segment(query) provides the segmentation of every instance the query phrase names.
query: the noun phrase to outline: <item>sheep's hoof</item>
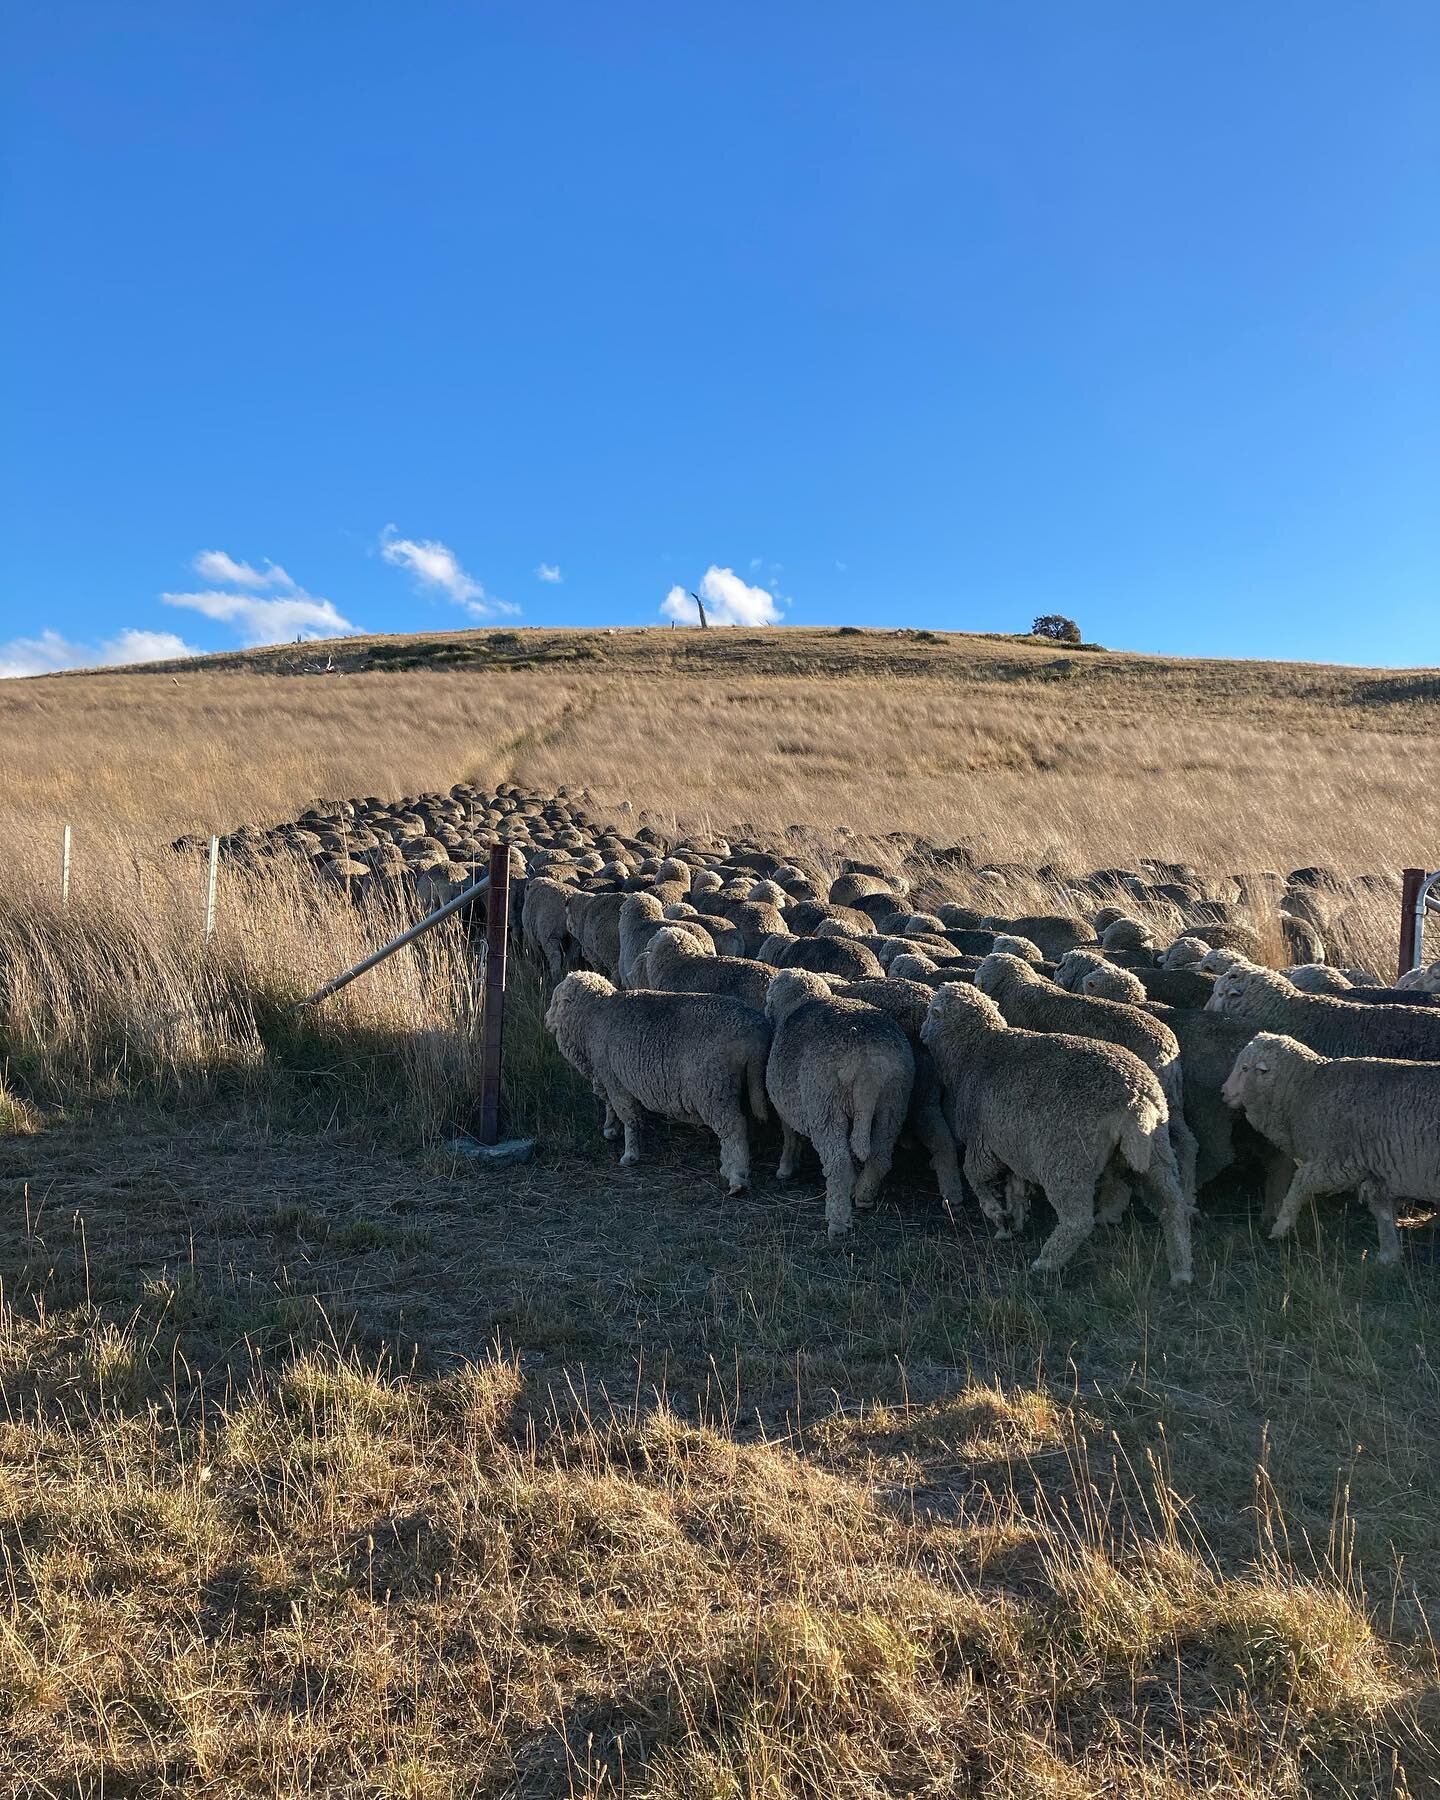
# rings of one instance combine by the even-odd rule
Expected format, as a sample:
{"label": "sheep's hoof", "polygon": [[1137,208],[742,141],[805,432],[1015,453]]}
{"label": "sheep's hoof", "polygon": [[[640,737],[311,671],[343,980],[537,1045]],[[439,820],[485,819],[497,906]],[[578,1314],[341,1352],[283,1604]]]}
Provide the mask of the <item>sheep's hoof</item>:
{"label": "sheep's hoof", "polygon": [[782,1183],[787,1183],[792,1180],[795,1172],[793,1168],[787,1168],[782,1165],[776,1170],[776,1179]]}
{"label": "sheep's hoof", "polygon": [[1172,1273],[1170,1277],[1170,1286],[1174,1288],[1189,1287],[1193,1281],[1193,1276],[1190,1271]]}
{"label": "sheep's hoof", "polygon": [[602,1136],[607,1141],[618,1141],[622,1134],[619,1128],[615,1127],[607,1127],[602,1129]]}
{"label": "sheep's hoof", "polygon": [[750,1186],[748,1180],[731,1180],[727,1185],[727,1190],[730,1197],[735,1197],[745,1194]]}
{"label": "sheep's hoof", "polygon": [[1271,1240],[1279,1240],[1288,1235],[1291,1228],[1288,1222],[1276,1221],[1270,1228],[1268,1235]]}
{"label": "sheep's hoof", "polygon": [[851,1228],[849,1224],[840,1225],[832,1223],[827,1226],[827,1235],[832,1241],[849,1235]]}
{"label": "sheep's hoof", "polygon": [[1011,1229],[1007,1226],[997,1226],[994,1230],[993,1241],[998,1242],[1009,1241],[1014,1235]]}
{"label": "sheep's hoof", "polygon": [[640,1160],[638,1153],[632,1152],[627,1152],[620,1158],[620,1167],[632,1167],[638,1164]]}
{"label": "sheep's hoof", "polygon": [[1402,1260],[1402,1253],[1398,1251],[1384,1251],[1377,1253],[1376,1261],[1379,1266],[1386,1267],[1398,1266]]}
{"label": "sheep's hoof", "polygon": [[1034,1260],[1030,1266],[1032,1272],[1045,1275],[1059,1274],[1059,1267],[1041,1257]]}

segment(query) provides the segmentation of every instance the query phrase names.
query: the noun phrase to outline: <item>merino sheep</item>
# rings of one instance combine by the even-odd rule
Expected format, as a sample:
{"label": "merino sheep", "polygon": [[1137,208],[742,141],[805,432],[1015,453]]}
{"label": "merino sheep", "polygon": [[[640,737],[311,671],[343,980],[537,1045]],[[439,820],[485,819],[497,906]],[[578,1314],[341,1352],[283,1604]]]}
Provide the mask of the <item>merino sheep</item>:
{"label": "merino sheep", "polygon": [[626,894],[611,892],[587,893],[571,890],[568,894],[567,916],[569,930],[587,964],[613,981],[618,980],[620,972],[620,913],[628,898]]}
{"label": "merino sheep", "polygon": [[1326,964],[1309,963],[1290,966],[1281,971],[1290,984],[1302,992],[1311,993],[1338,993],[1353,988],[1354,984],[1341,971]]}
{"label": "merino sheep", "polygon": [[1057,966],[1053,978],[1056,984],[1067,991],[1139,1005],[1144,1004],[1147,997],[1144,986],[1134,973],[1111,962],[1101,954],[1083,949],[1076,949],[1066,953]]}
{"label": "merino sheep", "polygon": [[[667,910],[651,892],[637,892],[627,896],[619,913],[619,985],[626,988],[647,986],[643,966],[644,952],[650,940],[667,921]],[[685,928],[697,937],[697,954],[706,955],[712,947],[708,934],[702,931],[696,932],[687,924]]]}
{"label": "merino sheep", "polygon": [[932,991],[921,983],[890,977],[849,982],[832,977],[827,982],[835,996],[872,1005],[892,1019],[905,1032],[915,1059],[915,1078],[906,1125],[928,1155],[945,1207],[952,1216],[964,1205],[965,1193],[954,1136],[946,1118],[938,1071],[930,1054],[920,1039]]}
{"label": "merino sheep", "polygon": [[1118,1045],[1062,1034],[1036,1033],[1009,1026],[993,1001],[978,989],[952,983],[936,991],[921,1036],[939,1068],[950,1127],[964,1147],[964,1173],[999,1237],[1009,1236],[1010,1196],[1017,1182],[1039,1186],[1058,1218],[1032,1267],[1041,1272],[1061,1269],[1094,1229],[1097,1188],[1122,1172],[1140,1179],[1162,1222],[1172,1285],[1191,1280],[1190,1207],[1180,1184],[1168,1131],[1167,1107],[1156,1077],[1137,1057]]}
{"label": "merino sheep", "polygon": [[623,1167],[639,1162],[641,1110],[706,1126],[720,1140],[720,1169],[732,1195],[749,1185],[749,1146],[745,1099],[757,1121],[767,1117],[764,1077],[772,1030],[763,1013],[725,996],[621,991],[600,974],[586,971],[569,974],[554,990],[544,1020],[564,1058],[590,1081],[624,1128]]}
{"label": "merino sheep", "polygon": [[1276,971],[1244,963],[1232,967],[1218,978],[1208,1009],[1239,1019],[1256,1032],[1271,1032],[1293,1037],[1321,1054],[1337,1057],[1386,1057],[1409,1061],[1440,1061],[1440,1016],[1427,1008],[1395,1004],[1361,1004],[1337,996],[1301,993]]}
{"label": "merino sheep", "polygon": [[[1106,951],[1133,951],[1150,949],[1152,940],[1151,928],[1141,920],[1122,914],[1113,918],[1103,929],[1101,936],[1101,947]],[[1097,915],[1097,928],[1102,915]]]}
{"label": "merino sheep", "polygon": [[1197,1192],[1237,1161],[1236,1129],[1247,1135],[1244,1125],[1223,1099],[1223,1088],[1237,1057],[1253,1035],[1249,1027],[1215,1012],[1153,1004],[1147,1009],[1173,1032],[1179,1045],[1183,1084],[1184,1118],[1197,1143],[1195,1180]]}
{"label": "merino sheep", "polygon": [[994,1000],[1008,1023],[1034,1032],[1056,1031],[1116,1044],[1131,1052],[1155,1074],[1165,1098],[1171,1136],[1185,1194],[1193,1199],[1195,1188],[1196,1143],[1184,1119],[1182,1071],[1178,1041],[1170,1028],[1137,1007],[1105,999],[1067,993],[1039,976],[1018,958],[993,954],[981,963],[975,974],[975,985]]}
{"label": "merino sheep", "polygon": [[1161,957],[1159,966],[1168,971],[1196,968],[1201,965],[1210,948],[1206,941],[1194,935],[1185,935],[1174,941]]}
{"label": "merino sheep", "polygon": [[678,925],[664,925],[651,936],[641,959],[645,979],[643,984],[659,991],[720,994],[739,1000],[762,1011],[773,970],[761,963],[738,957],[719,956],[702,949],[692,936]]}
{"label": "merino sheep", "polygon": [[883,971],[875,955],[862,944],[843,938],[808,938],[776,933],[759,948],[759,959],[778,969],[799,969],[822,975],[837,975],[852,979],[862,979],[881,975]]}
{"label": "merino sheep", "polygon": [[1394,1207],[1400,1199],[1440,1202],[1440,1065],[1369,1058],[1326,1058],[1288,1036],[1262,1031],[1242,1051],[1224,1088],[1225,1100],[1298,1165],[1271,1228],[1271,1238],[1283,1238],[1293,1227],[1302,1205],[1322,1194],[1356,1190],[1377,1221],[1380,1264],[1393,1264],[1401,1258]]}
{"label": "merino sheep", "polygon": [[551,980],[558,980],[565,971],[569,943],[568,920],[568,904],[572,891],[566,884],[540,875],[528,881],[522,909],[522,942],[530,953],[543,960]]}
{"label": "merino sheep", "polygon": [[825,1175],[827,1229],[832,1238],[850,1231],[853,1207],[869,1207],[891,1165],[895,1142],[907,1116],[915,1075],[914,1056],[901,1026],[869,1004],[836,998],[818,974],[788,969],[771,981],[765,1011],[775,1030],[766,1069],[767,1090],[784,1127],[784,1147],[778,1173],[782,1181],[793,1175],[802,1137],[809,1139],[819,1154]]}
{"label": "merino sheep", "polygon": [[1008,920],[985,921],[998,933],[1022,938],[1035,945],[1046,960],[1058,960],[1070,951],[1096,943],[1095,933],[1089,925],[1072,916],[1056,914],[1052,915],[1028,915]]}

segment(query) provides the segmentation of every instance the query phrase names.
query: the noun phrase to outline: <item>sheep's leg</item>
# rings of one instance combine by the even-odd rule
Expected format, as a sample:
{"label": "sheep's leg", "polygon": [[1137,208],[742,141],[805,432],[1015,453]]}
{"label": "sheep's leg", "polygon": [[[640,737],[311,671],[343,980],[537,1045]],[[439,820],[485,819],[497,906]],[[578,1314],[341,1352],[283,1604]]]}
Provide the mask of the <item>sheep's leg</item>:
{"label": "sheep's leg", "polygon": [[1007,1176],[1005,1190],[1008,1215],[1012,1231],[1017,1235],[1023,1232],[1028,1222],[1031,1199],[1031,1184],[1022,1177],[1012,1172]]}
{"label": "sheep's leg", "polygon": [[1098,1222],[1107,1226],[1119,1223],[1124,1217],[1130,1204],[1131,1194],[1129,1183],[1117,1169],[1112,1167],[1107,1169],[1102,1177],[1098,1195],[1097,1214]]}
{"label": "sheep's leg", "polygon": [[1061,1270],[1093,1230],[1095,1220],[1094,1193],[1090,1185],[1072,1184],[1055,1188],[1046,1188],[1046,1196],[1057,1215],[1057,1223],[1031,1267],[1034,1272],[1051,1273]]}
{"label": "sheep's leg", "polygon": [[620,1162],[622,1167],[631,1167],[638,1163],[641,1157],[640,1129],[641,1109],[632,1096],[618,1088],[607,1091],[609,1103],[620,1120],[623,1131],[624,1149]]}
{"label": "sheep's leg", "polygon": [[1292,1230],[1302,1207],[1319,1194],[1332,1190],[1335,1185],[1327,1174],[1316,1163],[1303,1163],[1296,1169],[1269,1233],[1272,1239],[1282,1238]]}
{"label": "sheep's leg", "polygon": [[802,1150],[802,1139],[787,1121],[782,1120],[783,1141],[781,1158],[777,1170],[777,1178],[783,1182],[789,1181],[794,1175]]}
{"label": "sheep's leg", "polygon": [[1273,1229],[1296,1169],[1294,1159],[1280,1152],[1276,1152],[1269,1157],[1267,1162],[1261,1220],[1262,1225],[1274,1235]]}
{"label": "sheep's leg", "polygon": [[997,1241],[1011,1237],[1010,1216],[1007,1201],[1007,1170],[1000,1161],[980,1146],[972,1142],[966,1148],[964,1158],[964,1175],[975,1194],[984,1215],[994,1227]]}
{"label": "sheep's leg", "polygon": [[879,1190],[892,1165],[893,1156],[890,1151],[872,1143],[872,1153],[861,1169],[854,1185],[853,1204],[858,1211],[873,1208]]}
{"label": "sheep's leg", "polygon": [[1388,1195],[1382,1183],[1372,1178],[1366,1178],[1358,1188],[1360,1199],[1367,1205],[1376,1221],[1379,1241],[1377,1261],[1380,1265],[1390,1266],[1400,1262],[1402,1253],[1396,1225],[1394,1201]]}
{"label": "sheep's leg", "polygon": [[726,1112],[705,1121],[720,1141],[720,1169],[731,1196],[738,1195],[748,1188],[750,1180],[750,1161],[747,1125],[744,1113],[738,1107],[732,1112]]}
{"label": "sheep's leg", "polygon": [[828,1234],[832,1239],[849,1233],[853,1220],[853,1200],[855,1185],[855,1169],[848,1142],[848,1134],[842,1121],[838,1130],[825,1135],[817,1145],[826,1181],[826,1217]]}
{"label": "sheep's leg", "polygon": [[621,1136],[620,1121],[609,1096],[599,1079],[592,1081],[592,1091],[603,1108],[602,1137],[608,1141],[613,1141]]}
{"label": "sheep's leg", "polygon": [[1189,1285],[1193,1277],[1191,1235],[1192,1205],[1175,1168],[1157,1159],[1148,1171],[1145,1182],[1147,1200],[1160,1219],[1165,1240],[1171,1286]]}
{"label": "sheep's leg", "polygon": [[921,1107],[912,1120],[915,1135],[927,1153],[947,1212],[953,1217],[964,1203],[964,1189],[954,1137],[938,1106]]}

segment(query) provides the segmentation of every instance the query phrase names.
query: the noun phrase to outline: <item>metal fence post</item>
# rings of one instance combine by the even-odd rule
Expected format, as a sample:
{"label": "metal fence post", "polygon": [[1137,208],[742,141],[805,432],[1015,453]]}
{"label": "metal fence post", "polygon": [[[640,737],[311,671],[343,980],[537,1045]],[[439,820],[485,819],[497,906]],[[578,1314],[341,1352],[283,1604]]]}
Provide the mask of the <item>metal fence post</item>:
{"label": "metal fence post", "polygon": [[482,1027],[481,1092],[477,1137],[480,1144],[493,1147],[498,1141],[503,1039],[503,1025],[510,876],[510,853],[508,844],[495,844],[490,853],[486,925],[486,958]]}
{"label": "metal fence post", "polygon": [[1426,872],[1419,869],[1408,868],[1402,871],[1402,888],[1398,975],[1403,976],[1415,966],[1417,951],[1417,903]]}
{"label": "metal fence post", "polygon": [[219,841],[217,836],[212,835],[209,841],[208,866],[204,934],[207,940],[213,935],[215,924],[217,880],[219,856]]}
{"label": "metal fence post", "polygon": [[72,846],[72,827],[68,823],[63,826],[62,837],[60,888],[60,903],[62,907],[68,907],[71,868]]}

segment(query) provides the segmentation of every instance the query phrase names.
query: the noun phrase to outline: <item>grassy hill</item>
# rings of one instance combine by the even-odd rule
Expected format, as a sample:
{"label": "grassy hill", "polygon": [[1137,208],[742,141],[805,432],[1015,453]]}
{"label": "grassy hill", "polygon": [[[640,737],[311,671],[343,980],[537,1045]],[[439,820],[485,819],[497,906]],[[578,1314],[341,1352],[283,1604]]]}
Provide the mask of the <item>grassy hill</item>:
{"label": "grassy hill", "polygon": [[[399,926],[297,869],[223,872],[216,935],[203,936],[203,871],[167,849],[177,832],[291,818],[319,794],[397,796],[473,778],[589,788],[601,816],[755,826],[820,864],[897,829],[1064,869],[1158,853],[1210,869],[1440,862],[1432,674],[1160,659],[955,634],[500,630],[343,641],[0,684],[0,1547],[0,1785],[18,1794],[489,1795],[542,1800],[876,1800],[895,1794],[1256,1800],[1433,1793],[1440,1785],[1440,1395],[1434,1224],[1408,1217],[1403,1266],[1379,1271],[1364,1209],[1321,1205],[1283,1245],[1267,1241],[1245,1182],[1205,1196],[1192,1294],[1169,1292],[1154,1224],[1134,1208],[1050,1284],[1028,1272],[1033,1247],[940,1212],[923,1165],[902,1158],[882,1206],[843,1244],[826,1241],[817,1171],[782,1189],[771,1137],[758,1141],[754,1192],[724,1199],[709,1145],[684,1128],[651,1132],[640,1168],[622,1172],[596,1130],[590,1094],[549,1046],[539,977],[521,965],[508,993],[506,1116],[539,1139],[533,1164],[487,1174],[446,1148],[475,1099],[474,959],[457,924],[305,1014],[288,1005]],[[60,828],[74,828],[70,903],[58,901]],[[1394,907],[1377,891],[1377,946]]]}

